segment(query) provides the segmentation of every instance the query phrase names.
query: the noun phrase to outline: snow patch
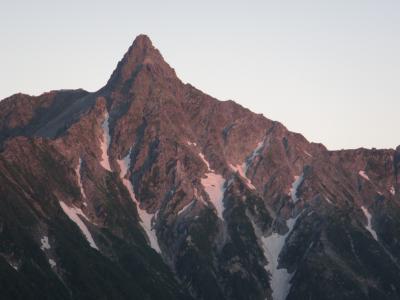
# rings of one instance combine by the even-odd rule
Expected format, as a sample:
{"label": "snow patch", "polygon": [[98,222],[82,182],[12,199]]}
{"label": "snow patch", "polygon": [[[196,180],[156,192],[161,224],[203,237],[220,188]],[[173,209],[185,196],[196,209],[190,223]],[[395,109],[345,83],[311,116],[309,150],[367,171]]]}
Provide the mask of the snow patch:
{"label": "snow patch", "polygon": [[299,176],[295,176],[295,180],[293,183],[289,193],[292,199],[293,203],[296,203],[299,199],[297,195],[298,194],[298,190],[301,184],[303,183],[304,179],[304,174],[303,174]]}
{"label": "snow patch", "polygon": [[[82,161],[80,157],[79,160],[77,167],[75,169],[76,175],[78,179],[78,186],[79,184],[81,194],[84,199],[86,199],[86,195],[84,190],[81,178],[81,173]],[[85,201],[84,204],[86,204]]]}
{"label": "snow patch", "polygon": [[246,163],[241,164],[243,165],[239,165],[233,166],[235,165],[230,164],[230,168],[239,174],[245,181],[247,186],[251,189],[256,190],[255,186],[253,185],[251,181],[246,175],[246,171],[248,167]]}
{"label": "snow patch", "polygon": [[51,247],[49,243],[48,236],[43,236],[40,241],[41,241],[41,245],[40,249],[43,251],[45,250],[49,250]]}
{"label": "snow patch", "polygon": [[196,148],[197,144],[193,142],[187,141],[187,144],[190,146],[195,146]]}
{"label": "snow patch", "polygon": [[263,251],[268,263],[265,267],[266,271],[271,274],[271,284],[272,294],[273,300],[285,300],[290,290],[290,280],[294,274],[290,274],[287,270],[283,268],[279,268],[279,257],[288,237],[292,231],[297,220],[300,214],[294,218],[288,219],[286,223],[289,230],[286,234],[282,235],[277,233],[273,233],[267,237],[262,236],[262,232],[261,231],[251,218],[250,219],[252,223],[257,236],[260,236],[261,244]]}
{"label": "snow patch", "polygon": [[89,220],[88,219],[81,209],[74,207],[70,207],[67,205],[62,201],[60,201],[60,205],[64,212],[80,229],[82,233],[85,237],[91,247],[98,250],[98,248],[89,230],[85,224],[81,219],[81,217],[87,220]]}
{"label": "snow patch", "polygon": [[372,227],[372,222],[371,224],[372,217],[367,208],[363,206],[361,206],[361,208],[364,214],[367,219],[367,226],[365,227],[371,234],[376,241],[378,241],[377,233],[376,232]]}
{"label": "snow patch", "polygon": [[15,270],[18,271],[19,269],[19,264],[18,260],[14,259],[13,258],[13,257],[8,256],[4,254],[1,254],[0,252],[0,256],[2,256],[6,261],[9,265],[11,267]]}
{"label": "snow patch", "polygon": [[120,177],[123,183],[127,189],[129,193],[132,200],[136,205],[140,219],[140,223],[146,234],[151,246],[156,252],[161,253],[158,241],[155,230],[152,225],[152,222],[155,217],[154,214],[150,214],[145,210],[140,208],[140,204],[135,195],[132,183],[127,177],[129,171],[130,165],[130,159],[131,149],[127,156],[120,160],[116,160],[120,168]]}
{"label": "snow patch", "polygon": [[390,192],[394,197],[395,193],[395,189],[394,186],[392,186],[391,185]]}
{"label": "snow patch", "polygon": [[111,168],[109,160],[108,151],[109,146],[111,140],[109,132],[109,115],[106,111],[105,115],[105,119],[102,125],[103,134],[100,147],[101,147],[102,155],[100,163],[105,170],[111,171]]}
{"label": "snow patch", "polygon": [[215,173],[215,171],[210,168],[210,164],[206,159],[203,153],[199,153],[200,157],[207,166],[209,172],[206,173],[204,178],[201,179],[201,183],[208,195],[217,212],[218,217],[223,221],[223,216],[224,206],[223,201],[225,189],[225,184],[226,180],[220,175]]}
{"label": "snow patch", "polygon": [[51,267],[51,268],[55,268],[56,267],[56,263],[53,259],[49,259],[48,261]]}
{"label": "snow patch", "polygon": [[218,217],[223,221],[223,216],[224,206],[223,201],[225,189],[225,179],[221,175],[213,173],[214,172],[210,172],[205,174],[205,178],[201,178],[201,183],[209,196],[212,203],[216,209]]}
{"label": "snow patch", "polygon": [[358,174],[360,175],[358,176],[360,176],[365,179],[365,180],[370,181],[369,177],[368,176],[364,170],[360,170]]}
{"label": "snow patch", "polygon": [[328,203],[333,205],[332,201],[327,197],[325,196],[324,198]]}

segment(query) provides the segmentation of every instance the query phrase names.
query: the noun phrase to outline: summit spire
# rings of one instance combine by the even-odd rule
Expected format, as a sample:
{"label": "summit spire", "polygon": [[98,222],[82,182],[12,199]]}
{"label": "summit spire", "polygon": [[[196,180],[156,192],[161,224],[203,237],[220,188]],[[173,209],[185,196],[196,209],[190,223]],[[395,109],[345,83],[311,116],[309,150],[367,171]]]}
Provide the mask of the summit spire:
{"label": "summit spire", "polygon": [[142,34],[137,36],[123,58],[118,64],[117,67],[110,78],[107,85],[115,85],[122,84],[131,79],[145,66],[147,66],[147,70],[151,72],[155,75],[160,75],[166,78],[176,77],[175,71],[167,64],[159,51],[154,47],[152,42],[147,35]]}

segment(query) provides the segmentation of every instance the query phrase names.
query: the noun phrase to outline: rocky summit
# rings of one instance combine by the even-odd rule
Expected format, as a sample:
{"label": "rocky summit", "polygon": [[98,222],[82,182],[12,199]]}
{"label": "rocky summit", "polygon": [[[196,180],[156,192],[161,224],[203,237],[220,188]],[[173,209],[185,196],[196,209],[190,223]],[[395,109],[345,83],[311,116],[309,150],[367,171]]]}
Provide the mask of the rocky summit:
{"label": "rocky summit", "polygon": [[352,299],[400,299],[400,149],[328,151],[323,145],[309,142],[301,135],[289,131],[281,124],[254,113],[232,101],[220,101],[181,81],[146,35],[140,35],[135,40],[104,87],[93,93],[82,90],[62,90],[48,92],[36,97],[18,93],[0,102],[0,299],[157,299],[251,300]]}

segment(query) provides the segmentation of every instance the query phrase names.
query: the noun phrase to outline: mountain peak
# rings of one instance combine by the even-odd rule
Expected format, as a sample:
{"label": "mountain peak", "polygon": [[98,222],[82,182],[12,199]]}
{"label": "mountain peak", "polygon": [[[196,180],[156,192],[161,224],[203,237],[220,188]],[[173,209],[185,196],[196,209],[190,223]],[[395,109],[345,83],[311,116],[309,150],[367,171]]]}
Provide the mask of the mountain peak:
{"label": "mountain peak", "polygon": [[136,47],[138,48],[145,49],[154,48],[154,47],[150,38],[145,34],[139,34],[135,39],[132,45],[132,47]]}
{"label": "mountain peak", "polygon": [[108,81],[107,86],[111,85],[114,86],[123,84],[128,81],[133,80],[136,75],[142,70],[144,66],[148,66],[146,69],[155,75],[160,75],[164,78],[176,77],[175,71],[167,64],[159,51],[154,47],[150,38],[144,34],[140,34],[135,39],[123,58],[118,64],[117,67]]}
{"label": "mountain peak", "polygon": [[400,149],[328,151],[323,145],[310,143],[301,135],[289,131],[280,123],[271,121],[230,101],[221,102],[180,81],[147,36],[139,35],[118,65],[107,87],[95,93],[80,91],[56,91],[36,97],[17,95],[0,102],[0,299],[45,299],[98,298],[101,294],[105,299],[190,300],[215,299],[243,300],[252,299],[400,299]]}

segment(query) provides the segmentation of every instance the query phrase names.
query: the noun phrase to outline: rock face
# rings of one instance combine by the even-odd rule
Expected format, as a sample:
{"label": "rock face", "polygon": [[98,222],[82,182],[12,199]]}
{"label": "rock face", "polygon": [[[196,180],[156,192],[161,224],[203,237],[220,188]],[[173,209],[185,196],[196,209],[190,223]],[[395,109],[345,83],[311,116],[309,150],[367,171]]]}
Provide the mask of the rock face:
{"label": "rock face", "polygon": [[37,97],[17,94],[0,102],[0,288],[3,299],[272,299],[400,299],[400,150],[357,150],[329,151],[322,145],[308,142],[303,136],[289,131],[281,124],[254,113],[231,101],[221,102],[180,81],[146,35],[137,37],[105,86],[94,94],[79,90],[54,91]]}

